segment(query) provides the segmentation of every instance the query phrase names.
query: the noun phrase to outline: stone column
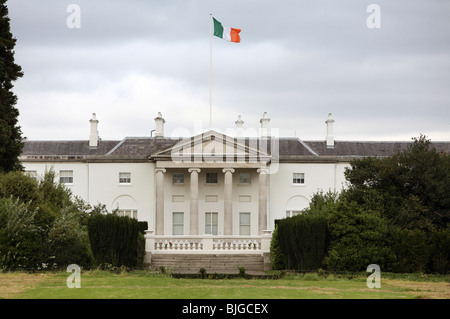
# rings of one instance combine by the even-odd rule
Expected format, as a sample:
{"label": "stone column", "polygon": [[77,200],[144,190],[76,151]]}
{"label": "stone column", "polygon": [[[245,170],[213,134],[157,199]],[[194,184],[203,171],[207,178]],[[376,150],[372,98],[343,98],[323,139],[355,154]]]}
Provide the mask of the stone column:
{"label": "stone column", "polygon": [[164,235],[164,174],[167,170],[163,168],[155,168],[156,180],[156,212],[155,225],[156,235]]}
{"label": "stone column", "polygon": [[198,175],[201,169],[197,168],[191,168],[187,170],[190,174],[190,235],[198,235]]}
{"label": "stone column", "polygon": [[233,235],[232,218],[232,174],[235,170],[232,168],[225,168],[222,170],[225,175],[224,178],[224,235]]}
{"label": "stone column", "polygon": [[267,168],[259,168],[261,169],[257,169],[257,171],[259,175],[259,194],[258,217],[258,231],[259,235],[263,235],[263,231],[267,229],[267,173]]}

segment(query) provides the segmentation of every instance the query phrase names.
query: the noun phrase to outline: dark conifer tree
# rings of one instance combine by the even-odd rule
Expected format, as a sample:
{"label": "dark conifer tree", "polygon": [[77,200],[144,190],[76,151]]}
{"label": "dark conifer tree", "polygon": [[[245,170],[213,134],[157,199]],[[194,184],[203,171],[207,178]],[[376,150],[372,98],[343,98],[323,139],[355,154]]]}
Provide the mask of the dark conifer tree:
{"label": "dark conifer tree", "polygon": [[10,19],[8,16],[8,9],[6,4],[7,0],[0,0],[0,171],[7,172],[23,168],[18,158],[22,151],[23,146],[21,129],[18,123],[19,110],[15,107],[17,101],[17,97],[12,90],[14,81],[23,76],[22,68],[14,62],[14,49],[16,40],[10,31]]}

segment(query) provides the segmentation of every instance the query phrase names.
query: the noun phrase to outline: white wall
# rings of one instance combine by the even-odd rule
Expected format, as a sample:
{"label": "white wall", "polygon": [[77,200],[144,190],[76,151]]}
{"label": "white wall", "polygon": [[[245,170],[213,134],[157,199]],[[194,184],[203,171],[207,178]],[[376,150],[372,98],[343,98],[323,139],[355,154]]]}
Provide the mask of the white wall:
{"label": "white wall", "polygon": [[[105,204],[108,211],[112,211],[119,202],[119,209],[135,209],[127,206],[136,205],[138,212],[138,220],[149,222],[149,229],[155,229],[155,176],[153,163],[93,163],[59,162],[46,163],[22,162],[26,170],[34,170],[41,177],[51,166],[58,175],[60,170],[73,170],[74,178],[74,183],[67,186],[73,193],[93,205],[100,203]],[[269,175],[268,182],[268,198],[269,204],[268,229],[273,229],[275,219],[285,218],[287,205],[305,205],[301,209],[307,207],[312,195],[320,190],[326,191],[331,190],[340,191],[345,183],[344,171],[349,163],[280,163],[276,174]],[[170,168],[164,175],[165,189],[164,193],[165,203],[164,230],[165,234],[172,234],[172,212],[184,212],[184,235],[190,235],[190,173],[185,169]],[[251,212],[251,235],[258,235],[258,224],[259,176],[255,169],[235,169],[233,176],[233,235],[239,235],[239,212]],[[217,212],[219,221],[218,234],[224,234],[224,174],[221,169],[212,169],[203,168],[199,174],[198,221],[198,234],[204,234],[205,228],[205,212]],[[185,180],[183,185],[172,185],[172,172],[181,172],[185,174]],[[206,172],[218,172],[218,185],[207,185],[205,179]],[[251,185],[239,185],[239,172],[251,172]],[[292,173],[305,173],[305,185],[293,185],[292,180]],[[131,185],[126,185],[119,184],[119,172],[131,172]],[[205,202],[206,195],[217,195],[217,202]],[[185,199],[181,202],[174,202],[172,195],[183,195]],[[239,195],[246,195],[251,197],[251,202],[241,202]]]}
{"label": "white wall", "polygon": [[[36,171],[39,177],[43,176],[46,170],[53,168],[57,175],[57,181],[59,181],[59,174],[60,170],[73,170],[73,183],[65,186],[72,191],[73,195],[78,196],[93,206],[99,203],[106,205],[109,212],[116,208],[118,202],[120,209],[138,209],[138,221],[149,221],[149,230],[154,221],[154,169],[154,163],[93,163],[59,162],[45,163],[23,162],[23,165],[26,171]],[[131,185],[123,185],[119,184],[119,172],[131,172]],[[136,203],[136,207],[128,207],[130,202]]]}
{"label": "white wall", "polygon": [[[305,198],[304,207],[298,207],[298,211],[306,207],[314,194],[321,190],[325,192],[330,191],[340,191],[345,183],[345,178],[343,172],[349,163],[281,163],[276,174],[270,175],[269,211],[268,228],[273,229],[275,220],[285,218],[287,208],[293,210],[292,203],[300,203],[299,197]],[[293,173],[305,173],[305,181],[304,185],[293,184]]]}

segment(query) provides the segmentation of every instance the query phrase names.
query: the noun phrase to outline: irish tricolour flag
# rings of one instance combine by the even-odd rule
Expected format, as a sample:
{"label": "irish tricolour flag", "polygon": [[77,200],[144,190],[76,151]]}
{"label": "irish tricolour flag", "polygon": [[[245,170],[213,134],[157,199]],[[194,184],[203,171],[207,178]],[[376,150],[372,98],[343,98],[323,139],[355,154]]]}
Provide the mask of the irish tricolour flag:
{"label": "irish tricolour flag", "polygon": [[214,18],[213,17],[214,26],[213,35],[228,41],[233,42],[239,43],[240,42],[240,38],[239,34],[241,31],[241,29],[232,28],[224,26],[219,21]]}

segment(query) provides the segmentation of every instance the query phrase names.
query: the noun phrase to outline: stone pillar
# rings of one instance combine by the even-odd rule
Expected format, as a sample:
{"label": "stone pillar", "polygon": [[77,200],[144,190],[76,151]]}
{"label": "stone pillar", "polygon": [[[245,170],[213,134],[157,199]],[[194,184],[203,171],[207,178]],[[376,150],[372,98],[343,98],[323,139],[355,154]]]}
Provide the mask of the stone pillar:
{"label": "stone pillar", "polygon": [[198,175],[201,169],[197,168],[191,168],[187,170],[190,174],[190,235],[198,235]]}
{"label": "stone pillar", "polygon": [[156,235],[164,235],[164,174],[167,170],[163,168],[155,168],[156,180],[156,212],[155,225]]}
{"label": "stone pillar", "polygon": [[225,168],[222,170],[225,175],[224,178],[224,235],[233,235],[232,218],[232,174],[235,170],[232,168]]}
{"label": "stone pillar", "polygon": [[263,231],[267,229],[267,168],[259,168],[261,169],[257,169],[257,171],[259,175],[259,195],[258,216],[258,231],[259,235],[263,235]]}

